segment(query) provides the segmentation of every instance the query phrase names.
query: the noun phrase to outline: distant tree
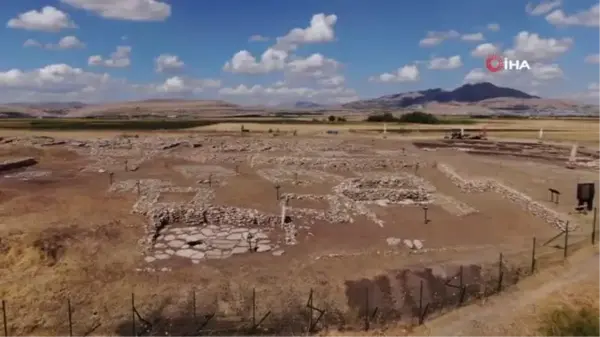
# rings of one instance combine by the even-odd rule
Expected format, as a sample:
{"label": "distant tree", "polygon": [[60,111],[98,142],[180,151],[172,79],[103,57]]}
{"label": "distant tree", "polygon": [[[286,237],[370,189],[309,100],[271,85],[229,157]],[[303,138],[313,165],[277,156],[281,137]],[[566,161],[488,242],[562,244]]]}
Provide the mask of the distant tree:
{"label": "distant tree", "polygon": [[347,121],[346,118],[345,118],[341,116],[339,116],[338,118],[337,116],[337,121],[340,122],[345,122]]}
{"label": "distant tree", "polygon": [[419,111],[415,111],[410,113],[402,115],[398,120],[399,122],[404,123],[430,124],[440,124],[441,122],[437,117],[431,114]]}
{"label": "distant tree", "polygon": [[335,122],[336,118],[335,116],[331,115],[328,117],[328,121],[331,122]]}
{"label": "distant tree", "polygon": [[371,115],[367,117],[366,121],[369,122],[394,122],[398,121],[398,119],[388,112],[386,112],[382,114]]}

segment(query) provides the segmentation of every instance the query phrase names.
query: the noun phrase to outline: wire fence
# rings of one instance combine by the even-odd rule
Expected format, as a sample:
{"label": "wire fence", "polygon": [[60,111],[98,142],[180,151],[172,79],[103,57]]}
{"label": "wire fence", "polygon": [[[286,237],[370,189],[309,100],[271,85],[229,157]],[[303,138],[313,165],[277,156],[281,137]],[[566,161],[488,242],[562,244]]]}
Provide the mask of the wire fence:
{"label": "wire fence", "polygon": [[[139,304],[144,301],[131,292],[129,313],[122,313],[126,318],[120,322],[102,322],[99,318],[89,321],[81,319],[84,313],[79,313],[69,298],[64,299],[66,308],[55,312],[61,325],[48,329],[60,335],[87,336],[96,333],[130,336],[159,336],[172,335],[189,336],[212,335],[284,335],[315,334],[326,329],[367,331],[393,323],[404,323],[409,327],[423,324],[427,320],[460,306],[486,298],[502,292],[522,279],[543,269],[564,262],[574,252],[590,245],[595,245],[598,237],[597,218],[597,209],[594,209],[594,223],[591,233],[572,232],[568,226],[553,237],[540,240],[533,236],[529,248],[517,252],[499,253],[497,261],[481,265],[460,265],[454,274],[447,276],[435,276],[431,269],[413,270],[399,270],[396,279],[402,279],[402,291],[394,290],[380,280],[347,284],[348,307],[344,309],[323,300],[324,296],[312,288],[303,300],[296,298],[285,303],[296,303],[283,310],[276,310],[260,303],[264,292],[259,292],[254,288],[248,289],[249,301],[245,311],[233,315],[220,312],[217,305],[208,304],[198,298],[196,289],[190,290],[186,307],[178,309],[179,315],[168,315],[162,310],[141,310]],[[14,336],[11,332],[20,318],[16,315],[11,315],[11,304],[2,299],[3,336]]]}

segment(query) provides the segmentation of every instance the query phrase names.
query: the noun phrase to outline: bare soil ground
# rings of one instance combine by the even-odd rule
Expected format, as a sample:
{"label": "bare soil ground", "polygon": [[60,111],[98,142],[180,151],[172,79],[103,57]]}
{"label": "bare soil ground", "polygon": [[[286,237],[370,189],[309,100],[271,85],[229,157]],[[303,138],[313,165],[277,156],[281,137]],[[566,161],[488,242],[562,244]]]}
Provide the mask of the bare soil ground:
{"label": "bare soil ground", "polygon": [[[257,316],[272,311],[264,325],[281,334],[298,333],[306,324],[306,318],[294,311],[306,311],[303,307],[312,288],[320,306],[329,310],[323,323],[352,327],[358,320],[357,296],[351,285],[360,280],[376,280],[385,272],[453,263],[479,264],[496,258],[498,251],[522,251],[534,236],[549,238],[558,232],[551,224],[495,192],[465,193],[433,164],[446,162],[467,179],[483,176],[497,179],[584,226],[591,224],[591,215],[572,214],[576,182],[597,182],[597,173],[586,169],[566,170],[563,165],[533,163],[526,158],[483,157],[450,150],[424,151],[412,146],[410,141],[356,137],[325,137],[205,136],[200,133],[140,134],[138,139],[94,132],[86,137],[84,133],[53,133],[66,144],[49,146],[21,135],[0,146],[0,160],[31,156],[40,162],[32,167],[2,173],[0,180],[0,298],[6,300],[10,334],[67,334],[66,298],[70,299],[74,312],[74,334],[131,335],[131,295],[135,293],[136,308],[146,320],[158,319],[151,334],[159,334],[159,324],[181,325],[182,329],[160,328],[180,335],[200,324],[190,319],[193,288],[198,315],[217,310],[217,317],[205,330],[218,334],[248,333],[252,289],[257,290]],[[228,246],[235,238],[247,236],[253,228],[266,236],[258,242],[265,251],[237,253],[213,245]],[[549,184],[564,192],[559,206],[546,201]],[[168,244],[165,259],[156,259],[158,247],[151,234]],[[289,196],[287,212],[291,222],[280,226],[281,206]],[[401,286],[415,292],[420,275]],[[466,205],[475,210],[467,215],[455,213]],[[167,214],[165,222],[156,221],[155,214]],[[200,243],[189,243],[193,235],[202,238]],[[422,205],[428,205],[426,222]],[[180,228],[176,237],[168,231]],[[417,187],[398,187],[409,182]],[[202,233],[209,229],[217,238]],[[425,191],[428,183],[435,191]],[[197,248],[210,243],[213,248]],[[287,244],[291,236],[296,244]],[[410,240],[412,248],[402,241]],[[278,201],[276,185],[280,186]]]}

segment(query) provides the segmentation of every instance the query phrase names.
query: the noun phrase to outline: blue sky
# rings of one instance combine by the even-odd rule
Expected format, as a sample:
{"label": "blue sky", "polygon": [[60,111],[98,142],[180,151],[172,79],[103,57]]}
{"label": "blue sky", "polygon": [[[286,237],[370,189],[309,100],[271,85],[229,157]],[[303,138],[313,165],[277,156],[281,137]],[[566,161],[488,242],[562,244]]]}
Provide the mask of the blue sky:
{"label": "blue sky", "polygon": [[[598,102],[599,1],[584,0],[570,1],[551,0],[528,3],[524,1],[358,0],[211,0],[5,0],[0,3],[0,19],[4,24],[0,42],[4,46],[0,64],[0,101],[80,100],[94,102],[169,97],[219,99],[248,104],[274,104],[304,100],[328,103],[342,102],[400,92],[438,87],[450,89],[468,82],[488,81],[548,97],[560,97]],[[493,74],[484,70],[484,58],[491,53],[528,61],[534,69],[522,72]]]}

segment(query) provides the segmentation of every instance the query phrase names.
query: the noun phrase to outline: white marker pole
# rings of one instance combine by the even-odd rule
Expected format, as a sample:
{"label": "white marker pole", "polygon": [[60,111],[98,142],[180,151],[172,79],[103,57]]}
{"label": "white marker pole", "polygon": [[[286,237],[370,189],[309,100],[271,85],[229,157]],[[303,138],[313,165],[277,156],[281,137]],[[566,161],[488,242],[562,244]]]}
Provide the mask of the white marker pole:
{"label": "white marker pole", "polygon": [[387,123],[384,123],[383,134],[386,134],[387,132]]}
{"label": "white marker pole", "polygon": [[281,228],[284,228],[286,213],[286,208],[285,204],[282,204],[281,215]]}
{"label": "white marker pole", "polygon": [[543,137],[543,128],[540,128],[538,137],[539,141],[542,141]]}
{"label": "white marker pole", "polygon": [[576,158],[577,150],[578,146],[576,142],[575,144],[573,144],[570,155],[569,160],[570,163],[574,163],[576,162]]}
{"label": "white marker pole", "polygon": [[461,128],[460,131],[460,136],[463,137],[464,135],[464,128]]}

